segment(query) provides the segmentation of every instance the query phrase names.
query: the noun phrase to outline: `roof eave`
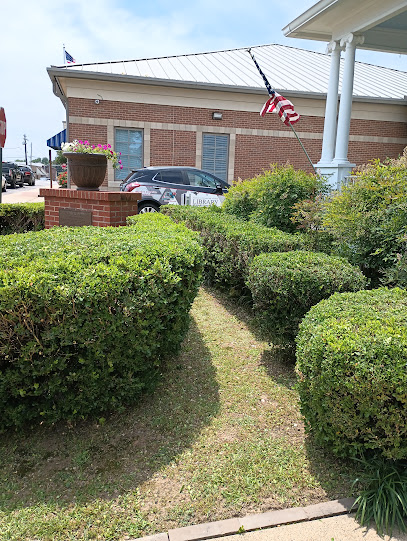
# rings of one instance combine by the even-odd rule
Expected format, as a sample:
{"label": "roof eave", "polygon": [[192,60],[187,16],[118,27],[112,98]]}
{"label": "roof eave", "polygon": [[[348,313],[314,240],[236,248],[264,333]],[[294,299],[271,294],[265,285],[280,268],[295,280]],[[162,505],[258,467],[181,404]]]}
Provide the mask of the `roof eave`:
{"label": "roof eave", "polygon": [[[55,89],[58,77],[65,77],[81,79],[100,80],[125,83],[183,88],[229,92],[264,95],[266,94],[266,88],[198,82],[153,78],[129,75],[103,73],[99,73],[88,71],[79,71],[51,66],[46,69]],[[300,91],[276,88],[275,91],[283,93],[287,97],[326,99],[326,93]],[[353,96],[353,100],[363,102],[371,103],[394,104],[407,105],[407,99],[383,98],[364,96]],[[66,96],[62,96],[54,90],[55,95],[61,99],[65,105]]]}
{"label": "roof eave", "polygon": [[[296,37],[296,30],[301,27],[306,23],[310,21],[321,13],[335,4],[339,0],[321,0],[314,5],[303,13],[293,21],[292,21],[285,27],[282,30],[285,36],[290,37]],[[312,39],[326,41],[330,41],[331,38],[332,37],[324,34],[322,35],[317,34],[307,39]]]}

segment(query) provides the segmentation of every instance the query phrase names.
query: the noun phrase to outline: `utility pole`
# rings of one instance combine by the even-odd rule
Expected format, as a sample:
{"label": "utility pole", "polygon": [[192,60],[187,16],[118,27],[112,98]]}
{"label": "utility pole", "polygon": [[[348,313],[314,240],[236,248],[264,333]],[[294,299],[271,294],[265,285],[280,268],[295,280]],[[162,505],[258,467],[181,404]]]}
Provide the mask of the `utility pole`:
{"label": "utility pole", "polygon": [[25,148],[25,161],[26,165],[28,165],[27,156],[27,144],[28,140],[26,135],[24,133],[23,137],[23,141],[22,145],[23,144]]}

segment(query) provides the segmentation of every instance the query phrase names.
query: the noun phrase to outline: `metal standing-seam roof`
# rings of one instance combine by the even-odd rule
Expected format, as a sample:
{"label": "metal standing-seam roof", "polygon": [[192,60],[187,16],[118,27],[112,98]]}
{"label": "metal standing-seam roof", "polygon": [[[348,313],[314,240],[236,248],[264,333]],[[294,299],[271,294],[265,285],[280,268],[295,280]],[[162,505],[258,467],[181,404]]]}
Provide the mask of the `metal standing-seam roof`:
{"label": "metal standing-seam roof", "polygon": [[[72,71],[81,70],[85,72],[91,72],[121,75],[189,83],[201,83],[209,85],[257,89],[264,88],[264,84],[246,48],[155,58],[82,64],[75,64],[59,67]],[[330,55],[276,44],[251,47],[256,59],[272,85],[279,92],[290,91],[327,94],[330,66]],[[404,100],[407,93],[407,72],[381,67],[356,61],[353,95],[359,97]],[[341,64],[340,85],[343,71],[343,58]]]}

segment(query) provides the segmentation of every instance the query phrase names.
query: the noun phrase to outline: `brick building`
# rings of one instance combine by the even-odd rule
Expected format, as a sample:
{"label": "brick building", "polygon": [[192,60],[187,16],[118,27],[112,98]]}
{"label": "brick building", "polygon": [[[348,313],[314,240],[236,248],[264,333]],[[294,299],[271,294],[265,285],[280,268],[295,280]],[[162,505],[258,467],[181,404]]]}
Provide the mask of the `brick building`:
{"label": "brick building", "polygon": [[[263,82],[245,48],[235,50],[143,60],[50,67],[48,71],[56,94],[66,106],[67,140],[86,139],[93,144],[108,143],[123,156],[124,171],[116,171],[109,165],[105,186],[112,190],[117,188],[130,169],[152,165],[179,165],[194,166],[210,171],[228,181],[251,177],[268,168],[271,163],[292,163],[295,167],[310,170],[310,166],[293,132],[273,113],[260,118],[259,112],[267,96]],[[397,157],[407,144],[407,73],[356,62],[348,157],[356,166],[375,158]],[[329,80],[330,59],[329,55],[278,45],[268,45],[251,49],[275,90],[292,101],[301,118],[295,128],[313,162],[317,163],[321,155],[327,89]],[[285,65],[289,70],[280,69]]]}

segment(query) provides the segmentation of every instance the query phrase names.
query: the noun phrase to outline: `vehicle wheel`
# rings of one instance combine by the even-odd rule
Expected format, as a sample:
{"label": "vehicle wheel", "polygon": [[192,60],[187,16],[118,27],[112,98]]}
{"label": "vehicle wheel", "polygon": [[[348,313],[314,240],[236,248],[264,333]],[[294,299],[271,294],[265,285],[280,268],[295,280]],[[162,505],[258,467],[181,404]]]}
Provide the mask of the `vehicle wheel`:
{"label": "vehicle wheel", "polygon": [[155,203],[148,201],[144,202],[142,202],[138,204],[138,210],[139,214],[145,213],[158,212],[159,212],[159,207],[160,206]]}
{"label": "vehicle wheel", "polygon": [[16,189],[17,185],[15,179],[12,179],[10,183],[10,187],[13,189]]}
{"label": "vehicle wheel", "polygon": [[5,186],[3,187],[2,188],[2,192],[6,192],[6,186]]}

